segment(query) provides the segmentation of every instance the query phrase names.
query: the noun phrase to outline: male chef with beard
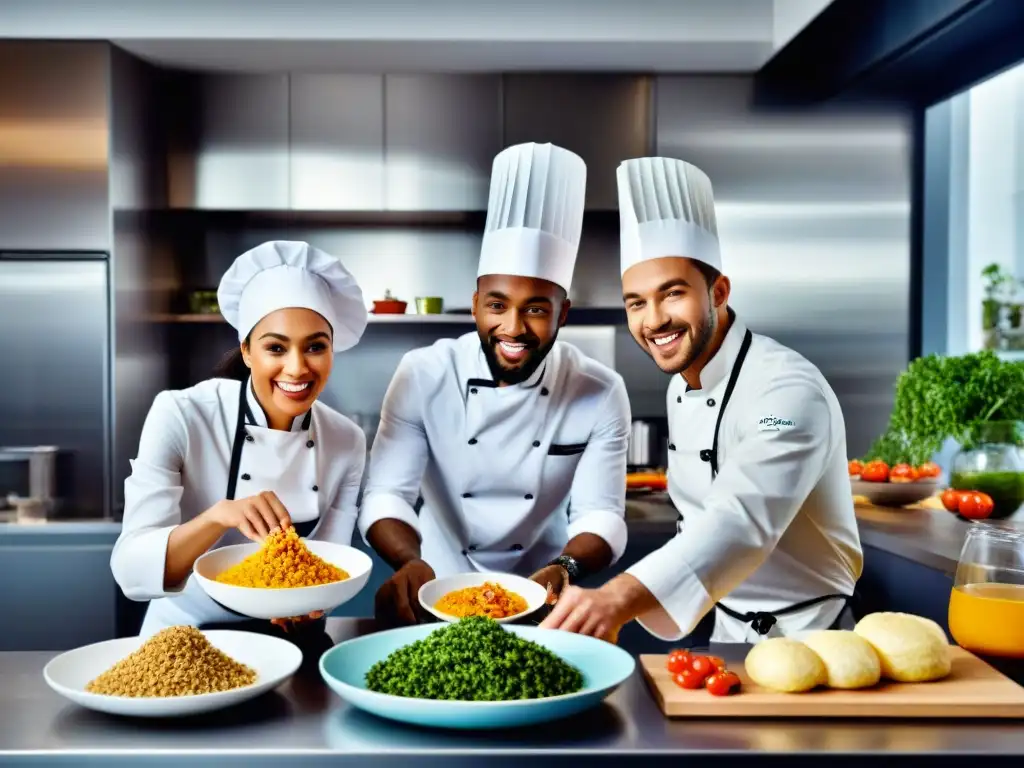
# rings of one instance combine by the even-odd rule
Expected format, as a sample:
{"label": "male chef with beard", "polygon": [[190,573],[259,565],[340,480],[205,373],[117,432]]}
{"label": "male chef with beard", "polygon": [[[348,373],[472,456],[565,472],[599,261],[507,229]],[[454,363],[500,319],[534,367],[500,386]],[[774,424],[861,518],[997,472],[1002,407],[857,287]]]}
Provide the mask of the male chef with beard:
{"label": "male chef with beard", "polygon": [[730,280],[723,274],[711,182],[696,166],[669,158],[643,158],[626,161],[618,168],[622,287],[628,325],[636,342],[670,378],[667,401],[669,428],[668,490],[680,517],[676,536],[597,590],[567,589],[542,625],[614,640],[621,626],[635,618],[654,636],[673,643],[691,632],[705,615],[716,608],[712,642],[745,642],[850,624],[846,608],[862,569],[862,553],[848,477],[845,423],[837,398],[819,370],[801,355],[769,338],[752,332],[729,306]]}
{"label": "male chef with beard", "polygon": [[376,593],[375,617],[384,625],[415,623],[421,616],[417,590],[433,578],[468,572],[509,572],[534,578],[557,595],[566,585],[615,563],[626,547],[625,476],[631,413],[623,378],[556,337],[570,307],[568,296],[580,239],[587,171],[581,157],[554,145],[528,143],[507,148],[495,157],[473,309],[477,331],[409,352],[402,358],[384,399],[379,428],[374,440],[358,527],[362,536],[396,572]]}

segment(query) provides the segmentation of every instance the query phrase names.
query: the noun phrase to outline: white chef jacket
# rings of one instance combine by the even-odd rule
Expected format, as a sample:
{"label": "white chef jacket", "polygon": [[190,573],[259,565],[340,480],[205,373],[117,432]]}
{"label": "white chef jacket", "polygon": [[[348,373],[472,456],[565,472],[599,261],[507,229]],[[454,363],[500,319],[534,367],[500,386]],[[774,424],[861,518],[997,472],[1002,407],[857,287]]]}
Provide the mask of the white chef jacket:
{"label": "white chef jacket", "polygon": [[[589,531],[607,541],[616,560],[626,547],[625,475],[631,417],[624,381],[615,371],[587,357],[569,343],[556,342],[537,371],[524,383],[498,388],[493,381],[476,331],[405,354],[387,391],[370,457],[370,467],[357,526],[364,538],[371,525],[386,517],[401,520],[419,532],[422,556],[439,577],[470,571],[509,572],[527,576],[559,555],[570,538]],[[413,507],[421,492],[424,502],[418,516]]]}
{"label": "white chef jacket", "polygon": [[[241,387],[238,381],[211,378],[185,390],[160,392],[155,399],[142,430],[138,455],[126,480],[122,530],[110,557],[114,578],[129,599],[140,601],[151,600],[140,634],[146,637],[168,626],[237,621],[243,618],[223,609],[208,597],[191,575],[181,584],[164,589],[164,572],[168,536],[176,526],[190,520],[226,497]],[[349,544],[355,527],[358,494],[365,462],[365,433],[352,421],[320,402],[314,403],[308,429],[303,429],[303,417],[294,420],[290,431],[271,430],[248,382],[244,384],[250,411],[256,423],[245,428],[253,440],[244,440],[235,495],[236,500],[267,490],[275,492],[295,523],[319,520],[309,538]],[[235,528],[226,532],[212,548],[250,541]]]}
{"label": "white chef jacket", "polygon": [[[863,558],[848,475],[845,424],[839,402],[819,370],[802,356],[765,336],[754,335],[718,432],[718,477],[712,481],[710,464],[700,453],[712,447],[720,404],[747,329],[739,318],[735,318],[723,344],[701,373],[701,389],[689,390],[683,376],[674,376],[668,390],[669,440],[668,492],[681,517],[675,537],[627,570],[650,590],[663,608],[638,619],[655,636],[671,642],[687,635],[718,601],[738,613],[777,610],[829,594],[851,595],[862,570]],[[790,636],[803,630],[829,628],[844,608],[842,600],[829,600],[781,617],[768,636]],[[713,642],[756,642],[763,638],[748,624],[717,610]]]}

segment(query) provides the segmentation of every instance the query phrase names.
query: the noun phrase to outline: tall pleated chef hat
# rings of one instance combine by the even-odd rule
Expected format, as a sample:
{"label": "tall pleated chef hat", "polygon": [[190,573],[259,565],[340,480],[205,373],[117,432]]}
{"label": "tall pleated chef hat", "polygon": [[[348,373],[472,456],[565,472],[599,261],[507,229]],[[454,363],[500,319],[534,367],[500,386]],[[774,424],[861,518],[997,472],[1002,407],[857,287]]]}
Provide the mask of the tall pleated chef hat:
{"label": "tall pleated chef hat", "polygon": [[558,285],[569,292],[581,235],[586,185],[586,165],[578,155],[553,144],[526,143],[509,147],[498,154],[493,161],[487,216],[477,275],[504,274],[545,279]]}
{"label": "tall pleated chef hat", "polygon": [[622,274],[639,262],[669,256],[685,257],[700,261],[721,272],[721,258],[713,193],[710,178],[696,166],[678,159],[654,157],[626,160],[618,166],[617,176],[620,222],[620,265]]}
{"label": "tall pleated chef hat", "polygon": [[338,259],[304,242],[279,240],[266,242],[240,255],[221,279],[217,295],[220,309],[227,322],[237,329],[240,342],[245,339],[260,320],[274,311],[287,308],[305,308],[315,311],[327,320],[333,331],[333,349],[337,353],[357,345],[368,323],[368,315],[361,289],[353,276]]}

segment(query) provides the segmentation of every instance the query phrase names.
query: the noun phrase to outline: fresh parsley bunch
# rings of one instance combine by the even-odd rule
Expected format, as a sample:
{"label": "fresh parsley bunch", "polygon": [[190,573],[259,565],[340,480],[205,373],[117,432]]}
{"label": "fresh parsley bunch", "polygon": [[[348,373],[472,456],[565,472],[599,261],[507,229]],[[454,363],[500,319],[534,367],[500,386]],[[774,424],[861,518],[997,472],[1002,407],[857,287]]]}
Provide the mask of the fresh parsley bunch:
{"label": "fresh parsley bunch", "polygon": [[881,459],[889,464],[904,463],[918,465],[929,460],[949,437],[966,447],[975,444],[979,424],[997,421],[1024,421],[1024,362],[1005,361],[989,350],[956,357],[931,355],[915,359],[897,379],[894,405],[886,432],[875,441],[865,459]]}
{"label": "fresh parsley bunch", "polygon": [[493,620],[481,617],[468,617],[439,629],[422,639],[398,649],[369,669],[365,679],[368,690],[397,696],[441,700],[499,701],[542,698],[580,691],[584,682],[582,673],[546,648],[509,631]]}

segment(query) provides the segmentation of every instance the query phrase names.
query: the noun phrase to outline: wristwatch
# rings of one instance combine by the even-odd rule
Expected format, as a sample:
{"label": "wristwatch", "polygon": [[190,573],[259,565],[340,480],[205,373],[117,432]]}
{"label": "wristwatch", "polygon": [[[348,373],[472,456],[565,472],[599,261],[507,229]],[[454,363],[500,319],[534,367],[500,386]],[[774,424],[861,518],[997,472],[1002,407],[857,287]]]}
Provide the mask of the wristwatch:
{"label": "wristwatch", "polygon": [[576,559],[568,555],[563,554],[551,561],[550,565],[557,565],[563,567],[566,571],[568,575],[568,580],[570,584],[574,584],[584,575],[582,566]]}

